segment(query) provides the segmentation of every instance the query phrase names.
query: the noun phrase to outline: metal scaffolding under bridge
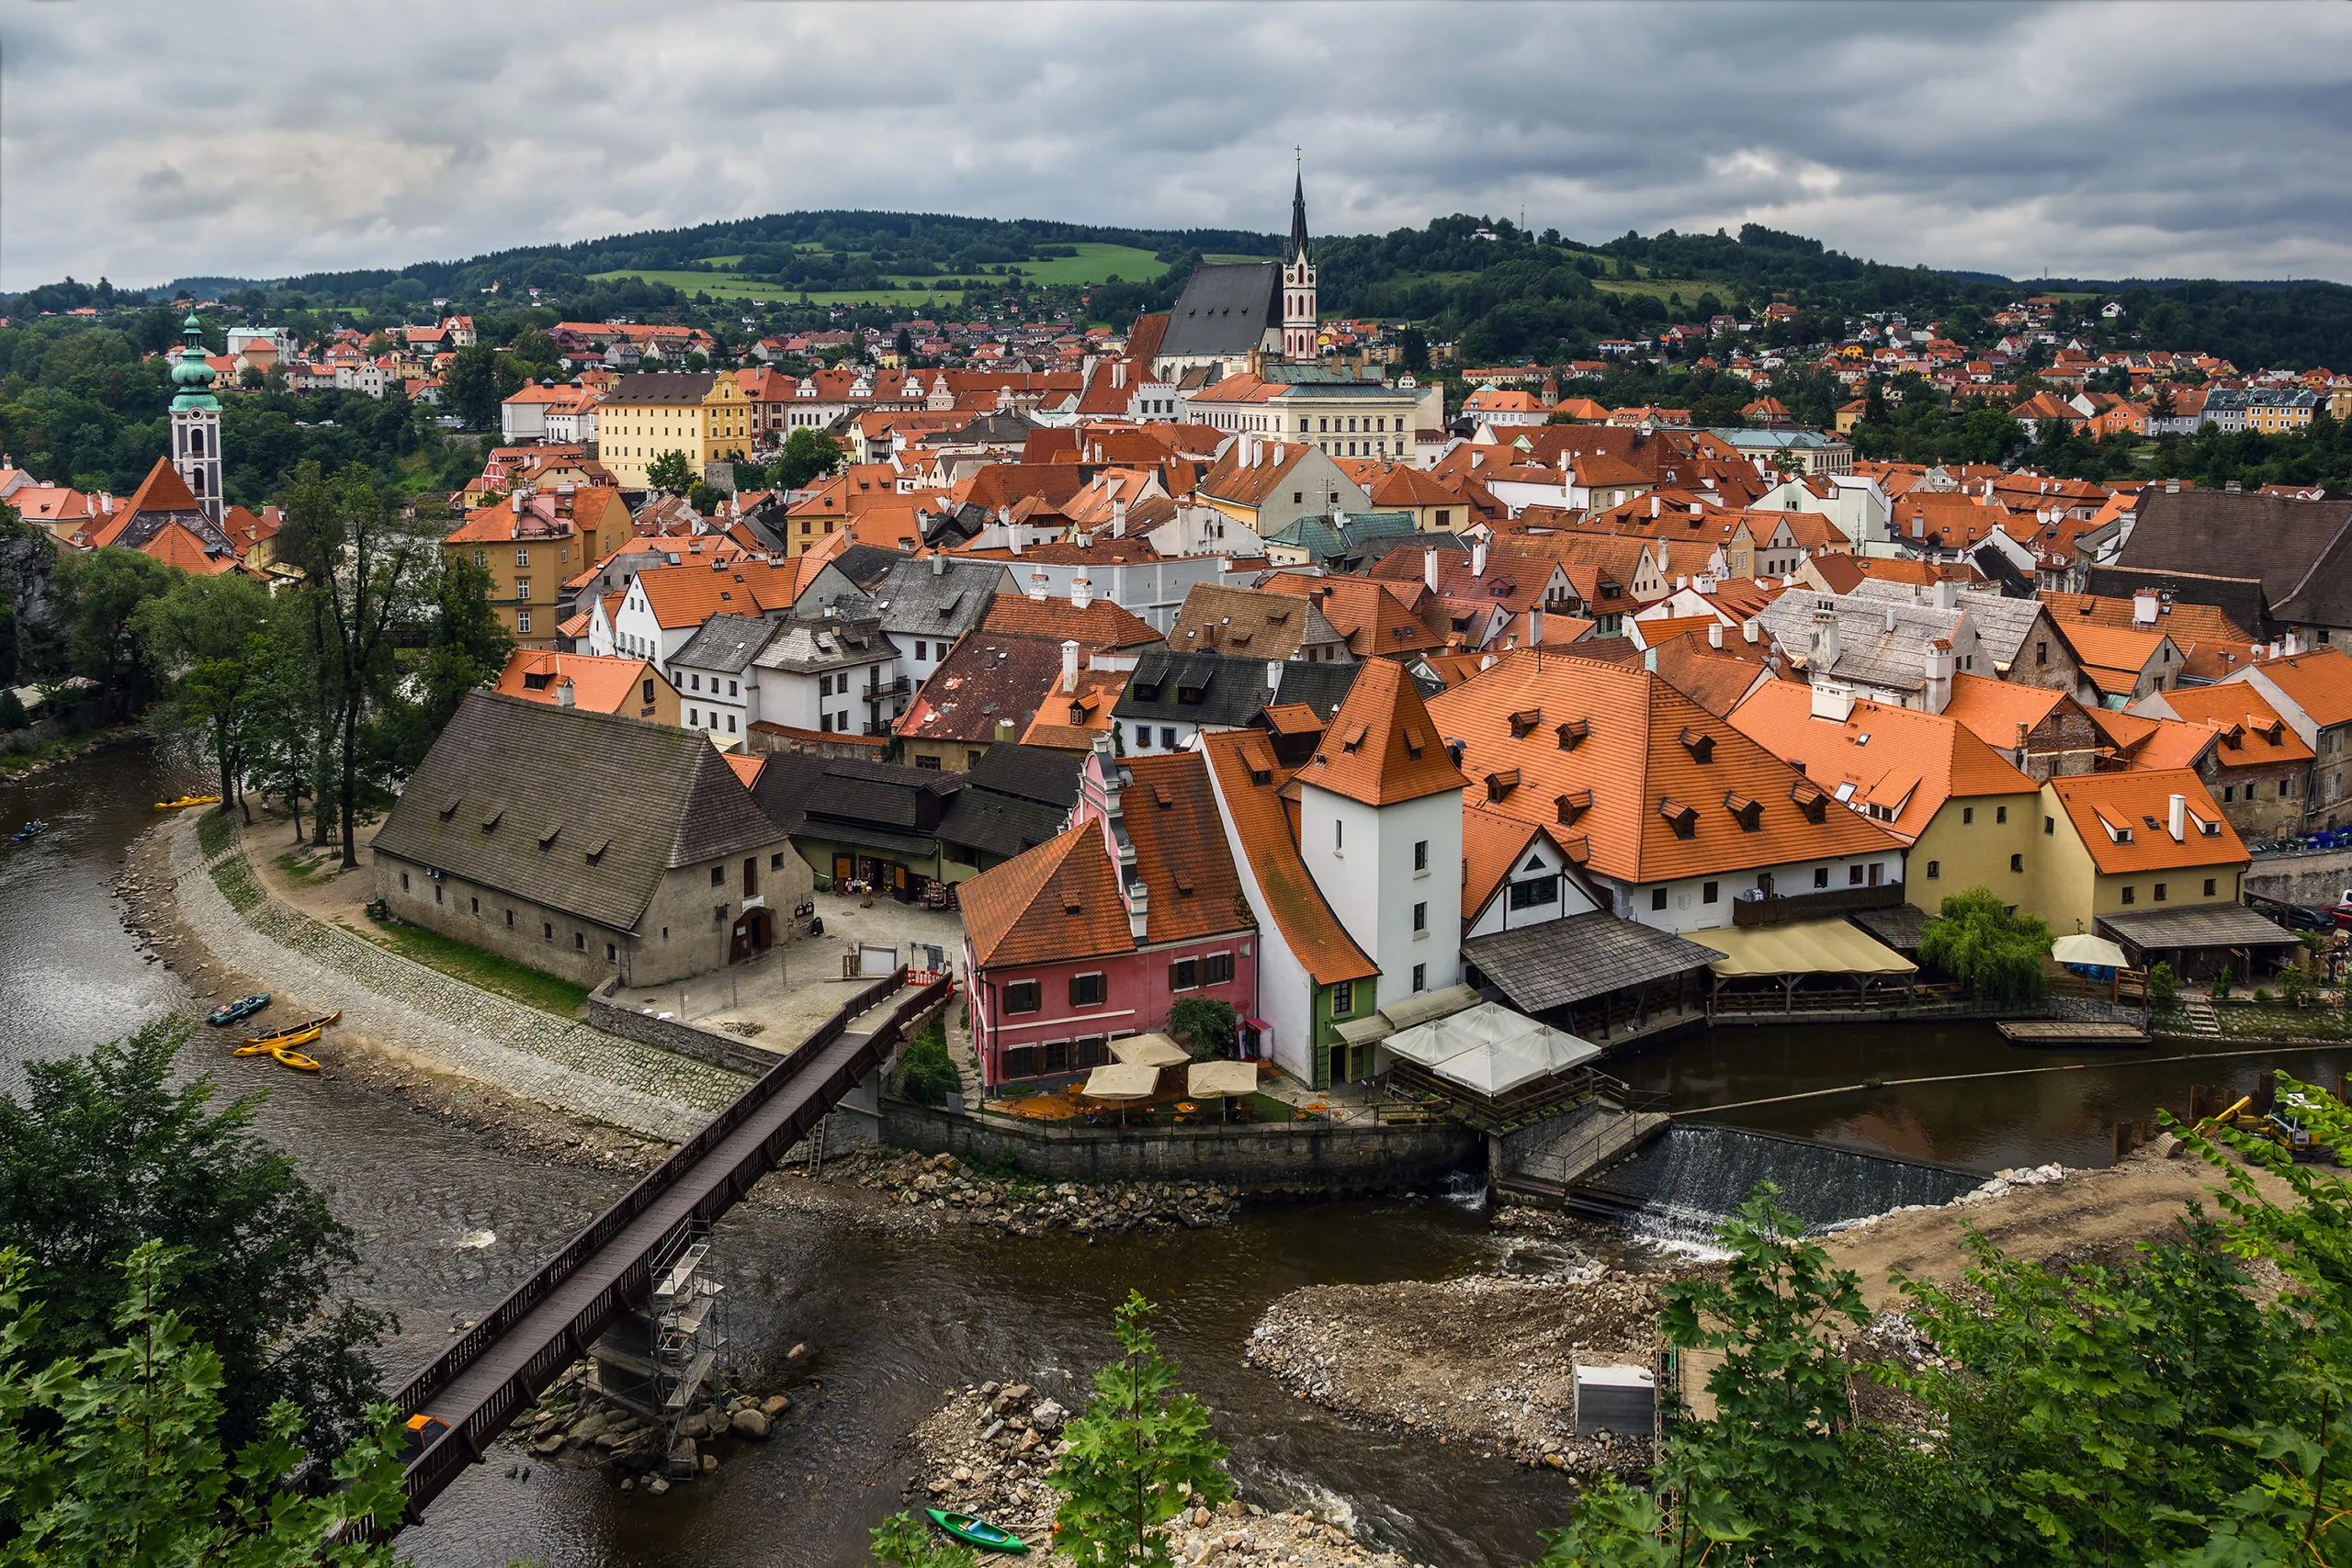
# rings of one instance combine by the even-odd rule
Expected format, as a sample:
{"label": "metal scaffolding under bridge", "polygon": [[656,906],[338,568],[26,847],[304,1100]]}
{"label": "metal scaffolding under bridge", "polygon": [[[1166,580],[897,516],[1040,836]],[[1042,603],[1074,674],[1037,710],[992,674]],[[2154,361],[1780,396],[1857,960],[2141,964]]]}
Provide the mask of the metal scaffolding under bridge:
{"label": "metal scaffolding under bridge", "polygon": [[[674,1310],[654,1299],[683,1257],[851,1090],[887,1062],[910,1021],[949,997],[953,982],[943,976],[912,990],[903,969],[864,988],[733,1103],[597,1218],[393,1397],[403,1416],[431,1417],[428,1443],[405,1469],[406,1521],[413,1521],[469,1465],[481,1461],[488,1445],[563,1371],[626,1316]],[[850,1028],[887,1003],[888,1016],[863,1032]]]}

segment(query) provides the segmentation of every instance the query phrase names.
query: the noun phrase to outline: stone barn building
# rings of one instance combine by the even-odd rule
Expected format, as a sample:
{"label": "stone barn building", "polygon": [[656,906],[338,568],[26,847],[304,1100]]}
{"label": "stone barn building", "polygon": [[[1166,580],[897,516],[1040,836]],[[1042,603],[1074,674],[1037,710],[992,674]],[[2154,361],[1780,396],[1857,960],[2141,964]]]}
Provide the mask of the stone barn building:
{"label": "stone barn building", "polygon": [[666,984],[756,955],[789,933],[793,908],[813,888],[810,868],[708,740],[693,731],[479,691],[469,696],[419,767],[373,844],[378,892],[394,917],[592,987],[617,972],[627,986]]}

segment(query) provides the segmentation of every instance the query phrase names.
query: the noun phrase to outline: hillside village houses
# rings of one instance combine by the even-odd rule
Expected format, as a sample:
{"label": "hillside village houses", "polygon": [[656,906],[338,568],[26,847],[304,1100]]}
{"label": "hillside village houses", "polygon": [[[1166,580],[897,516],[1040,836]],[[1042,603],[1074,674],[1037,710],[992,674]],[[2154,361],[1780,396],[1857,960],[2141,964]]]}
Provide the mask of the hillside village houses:
{"label": "hillside village houses", "polygon": [[[576,378],[518,389],[440,538],[443,558],[479,566],[517,649],[493,690],[467,700],[379,838],[379,889],[399,917],[583,983],[657,983],[743,962],[790,935],[775,913],[810,888],[856,883],[895,900],[956,897],[978,1066],[989,1093],[1087,1074],[1190,997],[1227,1002],[1272,1068],[1326,1094],[1391,1073],[1393,1036],[1470,994],[1613,1051],[1712,1016],[1905,1005],[1919,925],[1968,887],[2192,976],[2292,956],[2284,928],[2242,900],[2264,846],[2352,820],[2352,501],[1857,459],[1850,440],[1796,423],[1755,351],[1745,425],[1705,428],[1674,407],[1603,408],[1575,367],[1479,368],[1465,404],[1380,364],[1320,312],[1301,184],[1279,260],[1203,265],[1170,306],[1115,333],[982,343],[963,324],[926,322],[912,364],[877,367],[856,333],[772,339],[737,364],[698,328],[569,321],[552,334]],[[172,363],[171,449],[131,497],[85,496],[0,464],[0,492],[67,549],[140,548],[185,570],[277,580],[274,514],[227,504],[219,402],[244,369],[330,374],[258,328],[216,366],[193,322]],[[2001,407],[2025,429],[2282,428],[2324,404],[2318,388],[2252,387],[2217,361],[2156,407],[2167,364],[2109,363],[2132,396],[2049,378],[2031,396],[1996,394],[2017,371],[1887,325],[1870,349]],[[423,388],[473,326],[449,316],[372,359],[342,344],[332,370]],[[842,440],[842,461],[793,492],[734,489],[734,465],[769,462],[797,430]],[[689,496],[650,492],[650,466],[673,449],[705,482]]]}

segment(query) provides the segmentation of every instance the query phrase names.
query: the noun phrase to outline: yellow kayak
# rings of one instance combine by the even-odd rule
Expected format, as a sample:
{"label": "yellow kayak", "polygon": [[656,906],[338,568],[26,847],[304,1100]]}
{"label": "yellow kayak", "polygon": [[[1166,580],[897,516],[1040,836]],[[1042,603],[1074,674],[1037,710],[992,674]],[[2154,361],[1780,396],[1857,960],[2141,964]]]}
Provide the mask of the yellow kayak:
{"label": "yellow kayak", "polygon": [[300,1052],[285,1046],[277,1046],[269,1053],[273,1058],[281,1065],[299,1071],[316,1072],[320,1070],[320,1064],[312,1058]]}
{"label": "yellow kayak", "polygon": [[173,810],[196,806],[220,803],[222,797],[217,795],[185,795],[176,800],[154,802],[154,808],[161,810]]}
{"label": "yellow kayak", "polygon": [[322,1026],[314,1023],[306,1027],[268,1036],[251,1038],[232,1051],[232,1055],[243,1056],[271,1055],[316,1042],[321,1037]]}
{"label": "yellow kayak", "polygon": [[278,1044],[303,1044],[317,1040],[322,1030],[339,1021],[342,1012],[338,1011],[259,1035],[245,1037],[242,1044],[254,1050],[240,1049],[235,1055],[254,1055]]}

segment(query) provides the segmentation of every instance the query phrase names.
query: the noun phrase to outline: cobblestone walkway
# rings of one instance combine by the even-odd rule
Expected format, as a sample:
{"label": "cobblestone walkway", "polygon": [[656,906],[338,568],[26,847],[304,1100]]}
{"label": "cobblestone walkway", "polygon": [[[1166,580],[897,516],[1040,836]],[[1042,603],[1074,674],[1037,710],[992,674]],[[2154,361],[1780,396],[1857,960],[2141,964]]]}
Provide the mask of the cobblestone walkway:
{"label": "cobblestone walkway", "polygon": [[180,918],[221,962],[322,1007],[340,1007],[353,1029],[515,1096],[669,1141],[682,1141],[749,1087],[749,1078],[508,1000],[386,951],[350,931],[321,922],[265,895],[239,847],[205,863],[189,817],[171,839]]}

